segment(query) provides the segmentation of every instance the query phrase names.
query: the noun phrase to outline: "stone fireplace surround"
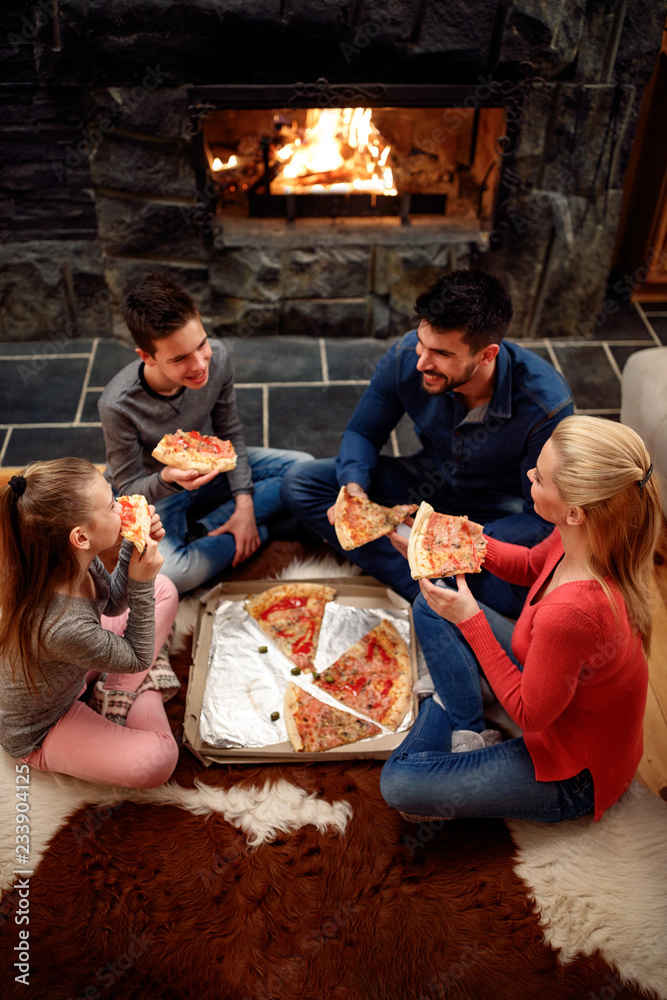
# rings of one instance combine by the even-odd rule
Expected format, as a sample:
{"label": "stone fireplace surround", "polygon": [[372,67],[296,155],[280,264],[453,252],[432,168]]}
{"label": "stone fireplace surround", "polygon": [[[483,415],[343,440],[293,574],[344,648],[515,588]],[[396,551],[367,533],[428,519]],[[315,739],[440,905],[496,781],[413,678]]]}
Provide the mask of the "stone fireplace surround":
{"label": "stone fireplace surround", "polygon": [[[1,181],[5,205],[0,218],[2,340],[128,335],[116,321],[114,307],[127,287],[149,271],[163,269],[187,285],[218,335],[288,334],[389,337],[407,329],[415,295],[442,271],[475,264],[506,280],[517,311],[510,333],[515,337],[582,336],[601,323],[627,164],[643,91],[654,64],[662,28],[662,5],[634,0],[389,0],[308,0],[262,0],[242,6],[239,0],[198,0],[168,4],[150,0],[40,0],[1,14],[5,155]],[[212,213],[210,183],[203,169],[201,123],[215,106],[410,106],[410,94],[430,90],[436,107],[504,107],[508,125],[507,141],[498,148],[501,182],[490,227],[443,226],[439,221],[318,220],[219,222]],[[424,138],[432,143],[449,141],[451,126]]]}

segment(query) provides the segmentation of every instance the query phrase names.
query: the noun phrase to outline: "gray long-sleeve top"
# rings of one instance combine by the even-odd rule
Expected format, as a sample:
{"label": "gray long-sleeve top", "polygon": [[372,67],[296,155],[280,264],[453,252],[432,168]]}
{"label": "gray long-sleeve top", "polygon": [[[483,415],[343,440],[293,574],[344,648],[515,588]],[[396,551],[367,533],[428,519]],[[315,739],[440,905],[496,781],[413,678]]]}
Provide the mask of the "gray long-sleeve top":
{"label": "gray long-sleeve top", "polygon": [[149,503],[154,503],[182,489],[175,484],[165,483],[160,474],[165,466],[152,456],[152,450],[166,433],[173,433],[177,430],[213,433],[222,439],[231,440],[237,454],[237,467],[227,474],[232,495],[253,492],[252,479],[241,424],[236,405],[231,357],[220,340],[210,340],[212,353],[207,384],[198,390],[185,387],[173,396],[157,394],[147,383],[143,374],[144,362],[132,362],[119,371],[107,385],[98,403],[106,447],[107,463],[107,477],[117,494],[143,494]]}
{"label": "gray long-sleeve top", "polygon": [[[21,670],[13,680],[10,661],[0,658],[0,745],[13,757],[23,757],[39,746],[50,729],[82,693],[88,671],[134,673],[148,669],[154,657],[155,635],[154,581],[133,581],[128,578],[128,566],[133,544],[123,541],[116,570],[110,575],[98,558],[89,567],[98,597],[87,599],[56,594],[44,611],[45,654],[40,663],[41,669],[34,670],[37,693],[31,694]],[[119,636],[101,626],[101,615],[112,617],[122,614],[129,606],[129,615],[124,635]],[[35,642],[33,653],[35,660],[37,655]]]}

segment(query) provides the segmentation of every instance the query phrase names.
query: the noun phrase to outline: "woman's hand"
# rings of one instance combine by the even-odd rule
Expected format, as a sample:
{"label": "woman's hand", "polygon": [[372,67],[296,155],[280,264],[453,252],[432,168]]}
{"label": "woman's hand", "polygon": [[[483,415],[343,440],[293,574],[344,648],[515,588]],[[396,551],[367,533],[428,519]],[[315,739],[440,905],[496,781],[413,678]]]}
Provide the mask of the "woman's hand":
{"label": "woman's hand", "polygon": [[420,588],[425,599],[430,608],[442,617],[454,624],[458,623],[471,617],[479,612],[480,608],[468,587],[464,573],[456,576],[457,590],[435,586],[431,581],[424,579],[420,580]]}

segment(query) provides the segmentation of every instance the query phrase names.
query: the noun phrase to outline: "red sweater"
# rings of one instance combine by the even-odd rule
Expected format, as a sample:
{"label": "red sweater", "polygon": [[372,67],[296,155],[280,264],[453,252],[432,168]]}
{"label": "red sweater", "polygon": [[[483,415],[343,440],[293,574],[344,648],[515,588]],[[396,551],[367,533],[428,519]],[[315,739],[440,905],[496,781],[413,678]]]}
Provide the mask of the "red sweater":
{"label": "red sweater", "polygon": [[539,781],[564,780],[588,767],[594,779],[596,820],[625,792],[635,773],[643,752],[642,730],[648,683],[648,671],[639,636],[632,632],[620,594],[613,590],[618,609],[617,619],[599,582],[589,580],[563,584],[534,604],[533,598],[564,553],[559,532],[557,528],[547,539],[531,549],[489,538],[485,566],[505,581],[530,587],[527,601],[514,629],[511,649],[524,671],[519,671],[497,642],[482,611],[459,624],[459,628],[474,651],[496,695],[514,721],[520,726]]}

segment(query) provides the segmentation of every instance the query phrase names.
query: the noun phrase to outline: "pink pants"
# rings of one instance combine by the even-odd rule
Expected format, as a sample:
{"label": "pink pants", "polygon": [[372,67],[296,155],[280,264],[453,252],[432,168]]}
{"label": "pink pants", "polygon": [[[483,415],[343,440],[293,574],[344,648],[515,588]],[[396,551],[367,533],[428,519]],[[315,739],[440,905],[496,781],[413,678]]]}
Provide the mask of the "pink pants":
{"label": "pink pants", "polygon": [[[161,693],[155,690],[148,690],[138,695],[129,710],[125,728],[99,715],[83,702],[77,700],[49,731],[42,745],[22,760],[39,770],[61,773],[99,783],[141,788],[157,787],[167,781],[176,766],[179,752],[167,719]],[[169,634],[178,606],[178,596],[175,586],[168,578],[158,575],[155,585],[156,656]],[[148,671],[132,674],[108,674],[104,687],[135,691]],[[115,618],[102,617],[102,626],[119,635],[123,635],[129,612]],[[90,671],[88,681],[98,675]]]}

